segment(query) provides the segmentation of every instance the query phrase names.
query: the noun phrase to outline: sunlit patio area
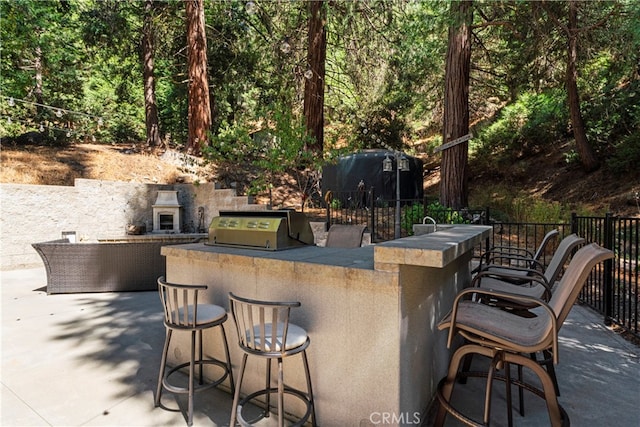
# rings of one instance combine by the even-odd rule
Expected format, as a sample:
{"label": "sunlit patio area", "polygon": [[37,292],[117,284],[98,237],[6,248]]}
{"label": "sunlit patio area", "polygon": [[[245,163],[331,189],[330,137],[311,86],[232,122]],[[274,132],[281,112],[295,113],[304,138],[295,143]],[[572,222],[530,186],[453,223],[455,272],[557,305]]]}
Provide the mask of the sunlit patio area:
{"label": "sunlit patio area", "polygon": [[[4,426],[142,426],[185,425],[186,399],[177,399],[169,393],[163,394],[163,405],[175,411],[154,407],[154,395],[165,331],[162,321],[161,305],[156,292],[89,293],[81,294],[47,295],[45,291],[46,279],[44,268],[2,271],[1,281],[2,299],[2,400],[0,424]],[[638,405],[640,394],[640,349],[605,327],[600,316],[584,306],[575,306],[560,332],[560,362],[556,369],[561,393],[559,399],[574,426],[598,426],[603,425],[640,426]],[[228,426],[232,397],[227,391],[214,389],[196,395],[194,425]],[[514,413],[514,423],[518,426],[548,426],[548,418],[543,400],[527,395],[524,418]],[[483,400],[483,383],[470,380],[468,384],[456,386],[457,396],[453,403],[477,414]],[[494,426],[506,425],[504,401],[500,396],[504,388],[496,385],[493,410]],[[356,421],[353,426],[398,425],[398,413],[395,418],[372,413],[369,419]],[[402,424],[432,425],[430,418],[419,420],[405,415]],[[446,425],[459,425],[450,416]],[[260,425],[274,425],[275,420],[268,420]],[[323,360],[311,360],[312,364],[322,365]],[[328,425],[319,417],[319,425]]]}

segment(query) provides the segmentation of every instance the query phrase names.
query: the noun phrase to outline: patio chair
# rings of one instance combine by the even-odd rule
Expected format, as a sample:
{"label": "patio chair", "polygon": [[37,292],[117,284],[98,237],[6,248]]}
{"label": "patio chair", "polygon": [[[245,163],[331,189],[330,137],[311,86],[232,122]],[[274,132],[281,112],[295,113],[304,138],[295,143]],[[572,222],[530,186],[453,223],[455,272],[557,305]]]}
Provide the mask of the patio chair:
{"label": "patio chair", "polygon": [[[560,276],[567,261],[571,256],[572,252],[579,246],[584,244],[585,240],[575,234],[571,234],[563,238],[546,268],[542,273],[536,269],[516,267],[508,267],[490,264],[485,266],[483,270],[477,273],[473,279],[472,286],[479,288],[512,293],[542,299],[548,301],[551,297],[554,285]],[[500,300],[495,298],[491,300],[496,304],[500,304]],[[513,300],[506,306],[513,307]],[[524,303],[525,309],[532,304]]]}
{"label": "patio chair", "polygon": [[333,224],[328,231],[325,247],[344,248],[356,248],[362,246],[363,237],[366,226],[362,225],[353,225]]}
{"label": "patio chair", "polygon": [[[474,273],[485,270],[490,264],[493,271],[500,271],[502,267],[500,265],[506,262],[511,263],[511,266],[515,266],[527,268],[533,270],[544,270],[544,266],[541,261],[542,257],[550,243],[557,238],[559,232],[556,228],[548,232],[543,238],[534,254],[528,249],[515,246],[495,246],[481,255],[479,265],[474,271]],[[522,284],[523,280],[514,280],[514,283],[518,283]],[[524,275],[531,275],[527,271]]]}
{"label": "patio chair", "polygon": [[[440,381],[436,394],[440,404],[437,415],[435,425],[442,426],[448,412],[469,426],[489,425],[490,417],[492,382],[494,378],[506,382],[509,425],[512,425],[510,385],[515,385],[545,399],[551,424],[555,427],[569,424],[568,414],[559,405],[552,380],[547,371],[526,354],[546,350],[551,352],[554,364],[558,364],[558,333],[592,270],[598,263],[613,258],[613,252],[592,243],[578,250],[566,270],[549,302],[525,296],[486,289],[468,288],[460,292],[455,298],[452,310],[438,326],[440,330],[448,329],[447,345],[450,349],[456,336],[462,336],[466,342],[456,350],[451,359],[447,376]],[[461,375],[487,377],[484,399],[484,411],[482,424],[470,418],[450,404],[456,379]],[[512,300],[520,300],[536,306],[533,317],[525,317],[477,301],[474,296],[479,294]],[[459,372],[459,367],[466,355],[479,354],[492,359],[488,372],[479,373]],[[512,381],[509,374],[510,364],[529,368],[539,378],[542,389],[520,380]],[[504,369],[505,375],[499,377],[495,371]]]}
{"label": "patio chair", "polygon": [[[574,250],[586,241],[575,234],[570,234],[561,241],[549,264],[542,274],[538,269],[517,268],[488,265],[473,278],[471,286],[495,291],[511,293],[547,301],[551,299],[554,286],[564,267]],[[478,295],[478,300],[504,309],[517,311],[520,315],[531,315],[526,312],[537,305],[528,301],[485,295]],[[530,354],[531,359],[545,366],[553,382],[556,394],[560,395],[560,391],[551,357],[546,349],[541,354],[541,358],[534,352]],[[464,362],[463,370],[468,371],[472,358],[471,354]],[[521,413],[523,411],[522,400],[522,391],[520,390]],[[521,369],[517,374],[521,377]]]}
{"label": "patio chair", "polygon": [[[310,339],[304,329],[289,322],[291,309],[301,306],[300,302],[282,302],[262,301],[244,298],[229,293],[230,307],[237,331],[239,346],[243,352],[243,356],[232,406],[230,426],[234,427],[237,419],[243,427],[249,425],[253,422],[270,416],[270,394],[277,394],[278,426],[284,427],[284,395],[288,394],[299,399],[307,407],[305,412],[293,426],[302,426],[311,418],[311,425],[316,426],[315,408],[306,350],[310,343]],[[240,393],[249,354],[266,359],[266,379],[265,388],[254,392],[240,400]],[[284,385],[283,359],[301,353],[306,379],[307,392]],[[257,420],[246,421],[243,416],[244,405],[260,396],[264,396],[264,410]],[[271,362],[274,358],[278,363],[278,372],[277,387],[271,386]]]}
{"label": "patio chair", "polygon": [[[164,388],[173,393],[188,395],[187,423],[190,427],[193,423],[193,407],[194,393],[220,385],[228,376],[232,393],[235,388],[234,384],[227,340],[223,324],[227,319],[227,314],[224,308],[216,305],[199,303],[199,292],[207,289],[208,286],[171,284],[165,281],[164,277],[159,277],[158,282],[158,288],[164,311],[164,322],[166,329],[166,335],[159,373],[157,389],[154,403],[156,407],[161,406],[161,395]],[[185,331],[190,332],[190,361],[174,366],[165,374],[168,352],[173,331]],[[226,362],[213,358],[203,359],[203,330],[220,327]],[[170,383],[169,378],[175,373],[188,366],[188,385],[184,387]],[[216,379],[205,383],[203,372],[204,365],[216,365],[222,368],[222,374]],[[198,378],[199,385],[195,385],[195,366],[199,367]],[[196,337],[199,344],[196,360]]]}

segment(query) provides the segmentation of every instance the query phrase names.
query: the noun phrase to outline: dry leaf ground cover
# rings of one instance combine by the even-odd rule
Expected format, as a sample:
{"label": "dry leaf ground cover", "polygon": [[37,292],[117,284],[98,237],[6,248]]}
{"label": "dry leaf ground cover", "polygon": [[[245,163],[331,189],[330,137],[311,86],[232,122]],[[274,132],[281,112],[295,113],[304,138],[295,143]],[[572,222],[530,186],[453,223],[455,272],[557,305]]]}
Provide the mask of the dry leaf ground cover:
{"label": "dry leaf ground cover", "polygon": [[[170,150],[149,150],[140,145],[75,144],[62,147],[31,145],[3,145],[1,152],[0,182],[45,185],[72,185],[76,178],[167,184],[179,182],[204,182],[217,180],[211,166],[185,165],[179,160],[180,154]],[[623,216],[640,216],[640,174],[623,177],[613,177],[603,168],[589,175],[584,173],[575,165],[566,165],[562,151],[550,155],[540,156],[515,163],[498,176],[485,174],[471,163],[471,179],[469,185],[472,200],[486,200],[503,197],[494,190],[504,188],[512,191],[516,190],[533,198],[578,206],[597,212],[609,212]],[[299,202],[299,196],[295,194],[295,188],[288,188],[289,178],[283,177],[279,186],[274,187],[272,197],[275,205],[282,204],[292,206]],[[427,194],[438,195],[439,171],[435,168],[427,173],[425,179],[425,190]],[[268,200],[267,195],[258,195],[258,201]],[[427,159],[426,164],[438,164],[432,159]]]}

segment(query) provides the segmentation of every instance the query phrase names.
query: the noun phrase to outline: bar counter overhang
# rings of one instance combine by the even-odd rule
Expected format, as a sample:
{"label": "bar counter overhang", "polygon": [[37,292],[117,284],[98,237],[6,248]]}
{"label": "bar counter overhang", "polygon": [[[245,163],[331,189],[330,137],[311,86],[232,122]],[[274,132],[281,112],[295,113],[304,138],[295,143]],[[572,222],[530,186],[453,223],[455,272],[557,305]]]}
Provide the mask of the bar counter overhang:
{"label": "bar counter overhang", "polygon": [[[437,322],[450,310],[455,294],[470,283],[470,264],[474,246],[484,242],[492,228],[488,226],[461,225],[424,235],[413,236],[355,249],[346,249],[309,246],[279,251],[266,251],[207,245],[200,243],[162,247],[162,254],[166,256],[167,279],[175,283],[208,285],[207,301],[229,308],[228,292],[254,299],[300,301],[303,305],[292,312],[292,321],[308,331],[311,341],[308,351],[318,422],[322,425],[359,426],[378,425],[385,419],[395,425],[416,425],[423,421],[439,381],[446,373],[450,353],[446,346],[446,332],[436,330]],[[242,393],[262,388],[264,367],[249,359]],[[301,362],[285,360],[285,384],[304,389],[305,385]],[[226,326],[235,376],[241,357],[234,329],[230,324]],[[188,353],[188,340],[180,336],[170,353],[176,358]],[[221,347],[216,338],[204,351],[222,358]]]}

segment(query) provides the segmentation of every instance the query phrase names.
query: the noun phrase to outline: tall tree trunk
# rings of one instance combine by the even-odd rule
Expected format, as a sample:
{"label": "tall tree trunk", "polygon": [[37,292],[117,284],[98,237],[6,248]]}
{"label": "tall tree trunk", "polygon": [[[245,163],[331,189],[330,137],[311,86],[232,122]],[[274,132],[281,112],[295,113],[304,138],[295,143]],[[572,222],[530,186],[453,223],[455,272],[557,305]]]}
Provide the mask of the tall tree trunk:
{"label": "tall tree trunk", "polygon": [[160,139],[158,113],[155,92],[154,67],[154,44],[153,19],[154,0],[146,0],[142,39],[144,92],[146,133],[147,138],[146,142],[148,146],[154,147],[160,145]]}
{"label": "tall tree trunk", "polygon": [[194,155],[199,155],[203,146],[208,145],[208,132],[211,126],[211,112],[207,72],[207,48],[205,30],[205,20],[203,0],[186,0],[188,71],[189,81],[188,100],[188,133],[187,152]]}
{"label": "tall tree trunk", "polygon": [[312,145],[306,149],[321,153],[323,149],[324,101],[324,90],[326,47],[326,33],[325,29],[326,15],[324,1],[309,1],[310,15],[308,29],[308,42],[307,63],[309,68],[306,74],[304,105],[304,111],[307,133],[315,139]]}
{"label": "tall tree trunk", "polygon": [[[449,36],[445,75],[443,144],[468,134],[469,130],[469,104],[468,106],[471,51],[471,25],[473,13],[471,1],[453,1],[451,5],[452,24],[449,29]],[[442,151],[440,193],[440,204],[455,209],[460,209],[468,205],[468,142],[465,141]]]}
{"label": "tall tree trunk", "polygon": [[[42,54],[42,50],[40,46],[35,47],[34,69],[35,71],[35,84],[33,92],[35,96],[36,100],[38,104],[44,104],[43,93],[43,75]],[[40,115],[44,109],[41,105],[36,105],[37,114]]]}
{"label": "tall tree trunk", "polygon": [[577,68],[578,42],[578,26],[577,17],[578,5],[576,0],[569,0],[569,15],[567,32],[568,42],[568,50],[566,74],[566,82],[571,121],[578,154],[583,168],[587,173],[596,170],[599,166],[599,162],[592,148],[587,139],[585,127],[580,108],[580,102],[577,84]]}

